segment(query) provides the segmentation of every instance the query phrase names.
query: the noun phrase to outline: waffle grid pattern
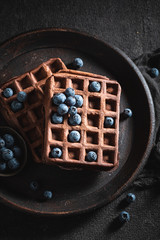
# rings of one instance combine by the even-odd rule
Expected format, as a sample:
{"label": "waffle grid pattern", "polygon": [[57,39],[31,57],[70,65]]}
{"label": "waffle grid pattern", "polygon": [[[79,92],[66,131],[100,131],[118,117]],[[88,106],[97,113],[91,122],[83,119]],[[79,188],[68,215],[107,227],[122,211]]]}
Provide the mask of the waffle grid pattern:
{"label": "waffle grid pattern", "polygon": [[[72,74],[58,73],[51,78],[47,80],[46,96],[47,95],[45,106],[45,144],[43,160],[48,164],[54,164],[72,166],[78,167],[83,165],[87,167],[91,165],[96,168],[107,169],[116,166],[118,163],[118,146],[119,124],[119,113],[120,91],[120,85],[115,81],[97,78],[96,81],[101,82],[101,90],[99,93],[91,92],[88,89],[89,83],[96,80],[92,77],[76,76]],[[68,123],[68,115],[65,116],[63,124],[51,124],[51,113],[56,111],[57,107],[52,105],[52,96],[57,93],[64,92],[67,87],[73,87],[76,94],[83,96],[84,102],[82,108],[78,108],[78,113],[81,115],[82,121],[81,125],[75,126],[70,126]],[[68,141],[69,131],[76,130],[80,132],[81,138],[79,143],[72,143]],[[63,154],[61,158],[50,158],[50,152],[53,147],[61,147]],[[86,162],[86,156],[87,152],[92,150],[95,151],[98,156],[97,162]],[[104,128],[104,120],[106,116],[114,117],[115,123],[112,128]]]}
{"label": "waffle grid pattern", "polygon": [[[66,68],[62,61],[59,59],[55,59],[53,58],[37,67],[37,68],[29,72],[18,77],[12,79],[0,88],[0,97],[2,104],[2,111],[8,123],[14,127],[16,127],[19,131],[24,137],[27,141],[31,149],[34,158],[36,162],[42,162],[42,152],[41,152],[43,140],[43,130],[44,126],[43,109],[43,104],[44,86],[47,79],[55,72],[62,68]],[[15,113],[11,110],[10,105],[12,101],[16,99],[17,94],[19,91],[23,91],[27,93],[27,100],[24,104],[24,108],[21,110]],[[12,97],[6,99],[3,95],[3,90],[8,87],[12,88],[14,93]]]}

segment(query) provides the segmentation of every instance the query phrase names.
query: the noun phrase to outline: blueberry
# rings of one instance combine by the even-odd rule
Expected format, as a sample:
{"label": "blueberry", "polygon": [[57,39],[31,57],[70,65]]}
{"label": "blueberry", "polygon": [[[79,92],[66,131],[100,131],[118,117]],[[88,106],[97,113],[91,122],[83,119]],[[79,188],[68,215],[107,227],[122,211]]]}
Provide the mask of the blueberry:
{"label": "blueberry", "polygon": [[59,94],[54,95],[52,101],[53,99],[53,103],[56,105],[59,105],[65,102],[66,98],[65,94],[61,93],[57,93]]}
{"label": "blueberry", "polygon": [[79,95],[75,95],[76,101],[76,105],[74,106],[78,107],[81,107],[83,104],[83,97]]}
{"label": "blueberry", "polygon": [[60,158],[62,156],[62,152],[61,149],[56,147],[57,148],[53,148],[51,152],[51,157],[56,158]]}
{"label": "blueberry", "polygon": [[21,157],[22,153],[22,151],[20,147],[16,146],[15,145],[12,149],[13,152],[15,157],[17,158]]}
{"label": "blueberry", "polygon": [[77,112],[77,108],[75,106],[71,106],[69,109],[68,113],[72,116],[76,114]]}
{"label": "blueberry", "polygon": [[99,82],[93,81],[95,82],[90,83],[89,87],[90,91],[95,92],[99,92],[101,89],[101,84]]}
{"label": "blueberry", "polygon": [[136,198],[135,194],[131,193],[128,193],[126,197],[126,201],[129,203],[133,202],[137,199]]}
{"label": "blueberry", "polygon": [[9,149],[5,149],[2,154],[2,157],[4,161],[7,161],[13,159],[13,151]]}
{"label": "blueberry", "polygon": [[37,181],[31,181],[30,184],[30,189],[34,191],[38,190],[39,185]]}
{"label": "blueberry", "polygon": [[49,200],[50,198],[51,200],[53,195],[51,191],[46,190],[45,192],[44,190],[43,197],[48,200]]}
{"label": "blueberry", "polygon": [[73,62],[73,67],[78,68],[82,67],[83,65],[83,60],[80,58],[75,58]]}
{"label": "blueberry", "polygon": [[74,106],[76,104],[76,100],[75,97],[71,96],[69,96],[68,98],[67,96],[66,103],[66,104],[70,106]]}
{"label": "blueberry", "polygon": [[96,152],[92,151],[89,151],[87,155],[87,158],[86,158],[88,162],[95,162],[97,160],[97,156]]}
{"label": "blueberry", "polygon": [[20,102],[24,102],[25,101],[27,97],[27,93],[23,91],[19,91],[21,92],[18,92],[17,96],[17,100]]}
{"label": "blueberry", "polygon": [[5,142],[4,139],[0,138],[0,148],[3,148],[5,146]]}
{"label": "blueberry", "polygon": [[159,76],[159,70],[156,68],[152,68],[150,72],[151,77],[153,77],[154,78]]}
{"label": "blueberry", "polygon": [[0,155],[1,157],[3,153],[7,148],[6,147],[2,147],[1,149],[0,147]]}
{"label": "blueberry", "polygon": [[0,162],[0,171],[2,171],[6,170],[6,163],[4,162]]}
{"label": "blueberry", "polygon": [[130,220],[130,216],[128,212],[124,211],[122,211],[119,216],[119,219],[121,223],[124,223],[129,221]]}
{"label": "blueberry", "polygon": [[132,116],[132,110],[128,108],[124,109],[123,115],[125,116],[123,117],[127,117],[125,118],[130,117]]}
{"label": "blueberry", "polygon": [[18,160],[15,158],[13,158],[7,162],[8,168],[13,170],[17,170],[15,169],[19,168],[20,164]]}
{"label": "blueberry", "polygon": [[59,115],[64,115],[68,112],[68,108],[66,104],[60,104],[58,107],[57,111]]}
{"label": "blueberry", "polygon": [[76,125],[80,125],[81,121],[81,116],[78,114],[74,114],[76,115],[71,115],[68,120],[70,125],[75,126]]}
{"label": "blueberry", "polygon": [[5,90],[4,88],[3,95],[7,98],[8,98],[12,96],[13,96],[13,90],[10,88],[6,88]]}
{"label": "blueberry", "polygon": [[58,113],[53,113],[51,117],[51,122],[55,124],[61,124],[63,121],[63,116],[56,114]]}
{"label": "blueberry", "polygon": [[114,119],[111,117],[106,117],[105,120],[105,127],[109,127],[113,126],[114,123]]}
{"label": "blueberry", "polygon": [[13,146],[15,141],[14,140],[13,136],[9,134],[5,134],[3,137],[3,138],[5,142],[6,147],[10,148],[11,147]]}
{"label": "blueberry", "polygon": [[70,87],[66,89],[65,92],[65,93],[67,97],[71,96],[75,96],[75,92],[73,88]]}
{"label": "blueberry", "polygon": [[81,137],[79,132],[74,130],[75,131],[71,131],[69,135],[69,141],[74,142],[78,142],[80,140],[80,136]]}
{"label": "blueberry", "polygon": [[20,102],[16,100],[14,100],[13,102],[12,100],[11,107],[12,111],[15,112],[16,112],[22,109],[23,107],[23,103]]}

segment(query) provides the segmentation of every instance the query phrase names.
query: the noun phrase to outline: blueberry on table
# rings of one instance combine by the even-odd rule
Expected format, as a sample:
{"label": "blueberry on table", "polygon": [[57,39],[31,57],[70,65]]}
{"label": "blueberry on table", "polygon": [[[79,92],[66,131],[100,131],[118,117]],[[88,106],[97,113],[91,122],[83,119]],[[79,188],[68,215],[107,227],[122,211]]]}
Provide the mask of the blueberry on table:
{"label": "blueberry on table", "polygon": [[52,193],[51,191],[47,190],[45,192],[44,190],[43,197],[47,200],[52,199],[53,194]]}
{"label": "blueberry on table", "polygon": [[54,95],[52,99],[52,100],[55,105],[59,105],[65,102],[66,98],[65,94],[61,93],[57,93],[59,94]]}
{"label": "blueberry on table", "polygon": [[77,68],[81,68],[83,65],[83,60],[80,58],[75,58],[73,62],[73,67]]}
{"label": "blueberry on table", "polygon": [[81,107],[83,104],[83,97],[80,95],[75,95],[76,101],[75,107],[76,106],[77,107]]}
{"label": "blueberry on table", "polygon": [[97,156],[96,152],[92,151],[89,151],[87,155],[86,160],[89,162],[95,162],[97,160]]}
{"label": "blueberry on table", "polygon": [[131,117],[132,117],[132,110],[128,108],[125,108],[123,112],[124,117],[128,118]]}
{"label": "blueberry on table", "polygon": [[11,108],[13,112],[16,112],[22,109],[23,107],[23,103],[19,102],[18,100],[14,100],[11,104]]}
{"label": "blueberry on table", "polygon": [[67,97],[71,96],[75,96],[75,92],[73,88],[70,87],[66,89],[65,92],[65,93]]}
{"label": "blueberry on table", "polygon": [[6,163],[4,162],[0,162],[0,171],[5,171],[6,169]]}
{"label": "blueberry on table", "polygon": [[17,96],[17,100],[20,102],[25,102],[27,98],[27,93],[23,91],[19,91],[21,92],[18,92]]}
{"label": "blueberry on table", "polygon": [[159,76],[159,70],[156,68],[152,68],[150,72],[151,77],[153,77],[154,78]]}
{"label": "blueberry on table", "polygon": [[64,115],[68,112],[68,108],[66,104],[60,104],[58,107],[57,111],[59,115]]}
{"label": "blueberry on table", "polygon": [[9,134],[4,134],[3,138],[5,142],[6,147],[8,147],[8,148],[13,146],[15,141],[14,140],[13,136]]}
{"label": "blueberry on table", "polygon": [[106,117],[105,120],[105,125],[104,123],[105,127],[109,127],[113,126],[114,122],[114,119],[111,117]]}
{"label": "blueberry on table", "polygon": [[76,115],[71,115],[68,120],[70,125],[74,126],[79,125],[80,125],[81,121],[81,116],[78,114],[74,114]]}
{"label": "blueberry on table", "polygon": [[69,137],[69,141],[74,142],[78,142],[80,140],[80,136],[81,137],[79,132],[75,130],[74,130],[70,132]]}
{"label": "blueberry on table", "polygon": [[12,149],[13,152],[15,157],[17,158],[21,157],[22,153],[22,151],[20,147],[16,146],[15,145]]}
{"label": "blueberry on table", "polygon": [[89,87],[90,91],[95,92],[99,92],[101,89],[101,84],[99,82],[95,81],[91,83],[90,83]]}
{"label": "blueberry on table", "polygon": [[36,191],[38,189],[39,185],[37,181],[31,181],[30,184],[30,189],[34,191]]}
{"label": "blueberry on table", "polygon": [[1,148],[5,147],[5,143],[4,139],[0,138],[0,148]]}
{"label": "blueberry on table", "polygon": [[66,103],[68,106],[74,106],[76,103],[76,98],[72,96],[69,96],[68,98],[67,96]]}
{"label": "blueberry on table", "polygon": [[53,148],[51,152],[51,157],[56,158],[60,158],[62,156],[62,152],[61,149],[56,147],[57,148]]}
{"label": "blueberry on table", "polygon": [[68,113],[72,116],[76,114],[77,114],[77,108],[75,106],[71,106],[69,109]]}
{"label": "blueberry on table", "polygon": [[11,88],[7,88],[3,90],[3,95],[7,98],[11,97],[12,95],[13,97],[13,90]]}
{"label": "blueberry on table", "polygon": [[126,201],[129,203],[131,203],[135,201],[136,199],[136,198],[135,194],[131,193],[128,193],[126,197]]}
{"label": "blueberry on table", "polygon": [[121,223],[124,223],[129,221],[130,220],[130,216],[128,212],[124,211],[122,211],[119,215],[119,219]]}
{"label": "blueberry on table", "polygon": [[13,158],[7,162],[8,168],[12,170],[17,170],[15,169],[19,168],[20,164],[18,160],[15,158]]}
{"label": "blueberry on table", "polygon": [[55,124],[61,124],[63,121],[63,116],[56,114],[58,113],[53,113],[51,117],[51,122]]}
{"label": "blueberry on table", "polygon": [[13,151],[9,149],[5,149],[2,153],[2,157],[4,161],[8,161],[14,158],[12,157],[14,156],[13,153]]}

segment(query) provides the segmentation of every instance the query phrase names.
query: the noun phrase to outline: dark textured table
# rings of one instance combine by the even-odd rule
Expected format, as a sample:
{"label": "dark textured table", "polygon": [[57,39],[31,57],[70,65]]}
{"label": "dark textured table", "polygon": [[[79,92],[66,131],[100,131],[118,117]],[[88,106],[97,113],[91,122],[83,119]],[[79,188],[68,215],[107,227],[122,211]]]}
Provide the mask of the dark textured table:
{"label": "dark textured table", "polygon": [[[160,16],[159,12],[160,6],[160,1],[152,0],[153,1],[145,0],[122,1],[110,0],[100,1],[92,0],[71,1],[53,0],[40,1],[35,0],[31,1],[23,0],[20,1],[0,0],[0,41],[1,43],[14,36],[24,32],[40,28],[52,27],[73,28],[90,34],[96,36],[100,39],[116,46],[123,50],[132,59],[139,56],[144,52],[153,50],[159,47],[160,31],[159,25],[160,21]],[[160,240],[160,229],[159,231],[160,219],[159,207],[160,201],[160,194],[159,185],[156,185],[150,189],[133,190],[137,197],[137,201],[126,207],[125,210],[129,211],[131,216],[131,221],[121,227],[117,226],[115,219],[123,208],[122,203],[127,193],[125,193],[108,205],[93,212],[83,215],[61,218],[51,218],[34,216],[19,212],[1,204],[0,209],[1,218],[0,225],[0,239],[57,239],[77,239],[91,240],[98,239],[120,239],[135,240],[139,239],[152,240]]]}

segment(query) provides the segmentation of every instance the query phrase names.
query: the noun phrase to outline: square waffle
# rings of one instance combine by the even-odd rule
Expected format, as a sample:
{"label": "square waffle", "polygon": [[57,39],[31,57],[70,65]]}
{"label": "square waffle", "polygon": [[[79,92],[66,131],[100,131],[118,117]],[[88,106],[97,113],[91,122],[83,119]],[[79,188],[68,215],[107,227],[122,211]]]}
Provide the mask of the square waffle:
{"label": "square waffle", "polygon": [[[6,120],[10,126],[15,127],[22,134],[24,138],[27,142],[32,152],[33,158],[36,162],[42,162],[42,154],[43,130],[44,126],[43,107],[44,89],[46,80],[54,73],[62,69],[66,69],[66,67],[62,61],[57,58],[53,58],[42,64],[35,69],[31,71],[20,76],[16,77],[12,79],[8,82],[3,85],[0,89],[1,111]],[[15,100],[19,91],[23,91],[27,93],[27,99],[24,104],[24,108],[16,113],[12,111],[10,105],[13,100]],[[3,91],[6,87],[12,88],[14,93],[12,97],[8,98],[4,98]]]}
{"label": "square waffle", "polygon": [[[44,104],[45,112],[45,129],[44,144],[43,161],[48,164],[55,164],[63,167],[76,168],[87,168],[105,170],[110,169],[118,165],[118,149],[119,127],[119,109],[121,89],[119,84],[115,81],[105,78],[91,77],[81,72],[81,75],[66,73],[61,72],[53,75],[52,77],[47,80],[45,90],[45,100]],[[78,109],[78,113],[81,115],[82,121],[81,125],[71,126],[68,123],[68,115],[64,115],[64,120],[62,124],[55,124],[51,123],[51,114],[57,111],[57,106],[52,105],[52,99],[53,95],[64,91],[69,87],[74,88],[76,94],[83,96],[84,102],[82,107]],[[76,130],[80,132],[81,138],[79,142],[74,143],[68,142],[68,136],[71,130]],[[101,83],[101,92],[90,92],[88,89],[90,83],[95,80]],[[50,153],[53,147],[59,147],[62,151],[62,158],[51,158]],[[96,162],[86,162],[86,154],[90,151],[95,151],[98,157]],[[104,121],[105,117],[112,117],[114,120],[114,125],[109,128],[104,128]],[[55,84],[60,81],[61,82],[61,86]]]}

